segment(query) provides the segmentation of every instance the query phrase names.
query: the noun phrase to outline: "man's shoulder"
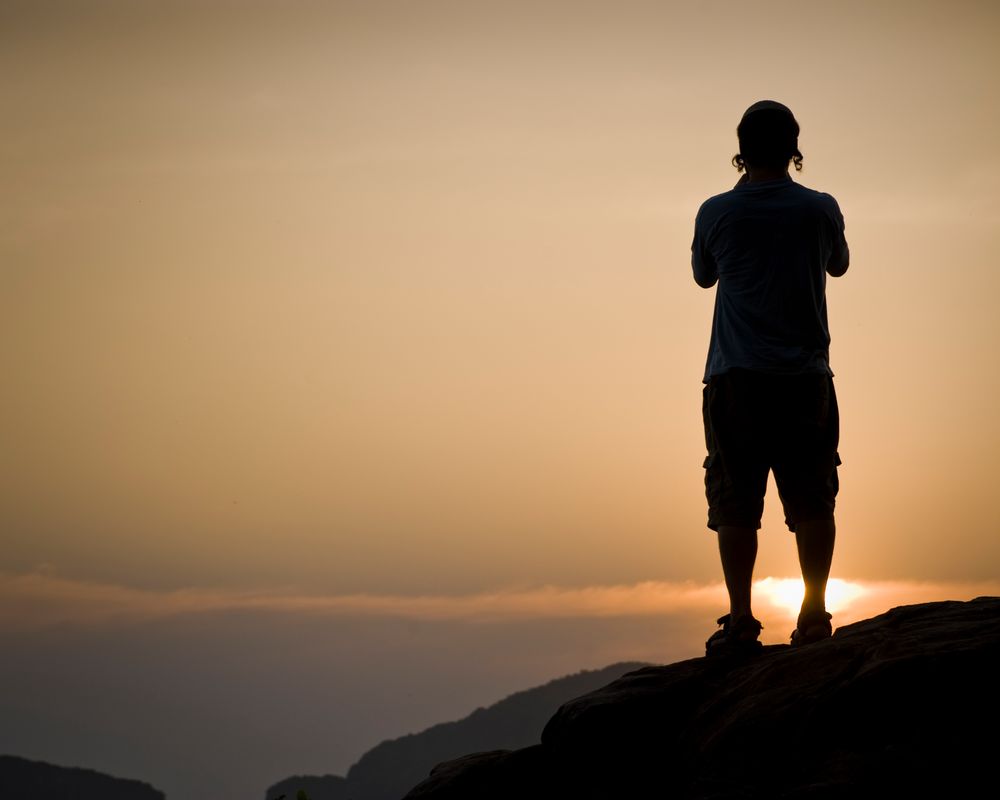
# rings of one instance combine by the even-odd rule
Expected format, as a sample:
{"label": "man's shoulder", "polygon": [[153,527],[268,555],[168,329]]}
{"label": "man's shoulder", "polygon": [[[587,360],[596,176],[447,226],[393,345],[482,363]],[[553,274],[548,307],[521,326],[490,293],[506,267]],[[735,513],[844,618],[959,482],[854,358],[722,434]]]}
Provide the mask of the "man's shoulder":
{"label": "man's shoulder", "polygon": [[714,195],[702,202],[696,215],[696,220],[706,221],[732,206],[736,198],[736,193],[733,189]]}
{"label": "man's shoulder", "polygon": [[814,189],[798,183],[793,183],[794,189],[798,197],[802,198],[803,201],[811,202],[828,210],[839,209],[839,205],[832,194]]}
{"label": "man's shoulder", "polygon": [[[840,215],[839,206],[834,196],[788,179],[779,186],[769,185],[761,189],[769,197],[777,201],[779,207],[786,204],[802,207],[809,207],[835,217]],[[717,220],[725,214],[754,204],[760,192],[745,191],[735,188],[711,196],[700,204],[696,217],[696,224],[709,225]]]}

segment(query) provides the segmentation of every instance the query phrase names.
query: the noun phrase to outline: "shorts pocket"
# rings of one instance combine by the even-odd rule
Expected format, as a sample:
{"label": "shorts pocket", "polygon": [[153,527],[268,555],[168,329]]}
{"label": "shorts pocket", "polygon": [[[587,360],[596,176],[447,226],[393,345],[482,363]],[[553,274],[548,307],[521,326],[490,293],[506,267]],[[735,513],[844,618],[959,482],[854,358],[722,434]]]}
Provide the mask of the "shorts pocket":
{"label": "shorts pocket", "polygon": [[718,468],[717,459],[717,451],[709,453],[704,459],[703,466],[705,470],[704,475],[704,481],[706,497],[708,504],[710,517],[712,517],[713,509],[717,509],[721,499],[722,493],[722,477]]}
{"label": "shorts pocket", "polygon": [[840,485],[839,482],[839,476],[837,468],[842,462],[839,453],[835,453],[835,466],[831,473],[830,484],[831,496],[835,499],[839,492]]}

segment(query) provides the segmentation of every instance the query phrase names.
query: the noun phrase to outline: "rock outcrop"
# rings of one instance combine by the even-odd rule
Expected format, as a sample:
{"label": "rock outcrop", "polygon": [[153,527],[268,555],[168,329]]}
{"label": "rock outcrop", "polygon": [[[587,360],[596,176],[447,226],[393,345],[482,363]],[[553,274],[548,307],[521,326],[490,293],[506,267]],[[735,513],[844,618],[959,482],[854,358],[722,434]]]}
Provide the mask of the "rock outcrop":
{"label": "rock outcrop", "polygon": [[911,794],[915,796],[961,796],[992,784],[1000,697],[1000,597],[981,597],[968,602],[948,601],[897,607],[881,615],[837,629],[831,639],[797,648],[786,645],[767,646],[759,655],[733,659],[697,658],[669,665],[638,668],[601,688],[564,703],[543,728],[540,745],[479,752],[439,764],[404,800],[452,800],[456,798],[615,798],[832,798]]}

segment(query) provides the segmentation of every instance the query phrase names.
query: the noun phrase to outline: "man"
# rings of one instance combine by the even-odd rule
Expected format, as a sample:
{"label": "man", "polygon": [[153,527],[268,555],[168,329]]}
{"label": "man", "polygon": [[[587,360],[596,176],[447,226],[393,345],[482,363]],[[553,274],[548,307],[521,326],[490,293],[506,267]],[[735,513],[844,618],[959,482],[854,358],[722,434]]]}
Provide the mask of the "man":
{"label": "man", "polygon": [[706,654],[756,651],[761,627],[751,611],[751,583],[768,473],[773,470],[788,529],[794,533],[806,592],[791,640],[793,645],[808,644],[832,636],[831,614],[825,610],[825,594],[835,540],[834,506],[838,487],[839,414],[829,361],[829,335],[825,292],[826,276],[844,275],[850,262],[842,215],[835,198],[794,183],[788,171],[790,161],[800,171],[803,157],[798,148],[799,125],[786,105],[765,99],[748,107],[737,129],[740,151],[731,161],[743,175],[732,190],[707,199],[697,213],[692,251],[693,278],[704,289],[718,284],[703,390],[703,416],[708,454],[704,462],[709,528],[716,532],[731,610],[717,621],[723,627],[706,642]]}

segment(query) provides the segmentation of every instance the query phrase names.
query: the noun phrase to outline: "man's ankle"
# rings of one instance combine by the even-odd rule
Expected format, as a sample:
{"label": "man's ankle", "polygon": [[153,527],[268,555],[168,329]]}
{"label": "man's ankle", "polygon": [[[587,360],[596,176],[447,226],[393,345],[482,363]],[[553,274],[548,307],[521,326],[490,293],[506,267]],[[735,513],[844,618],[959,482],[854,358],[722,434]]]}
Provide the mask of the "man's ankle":
{"label": "man's ankle", "polygon": [[799,621],[809,617],[816,617],[821,616],[826,613],[825,601],[821,600],[802,604],[798,617]]}

